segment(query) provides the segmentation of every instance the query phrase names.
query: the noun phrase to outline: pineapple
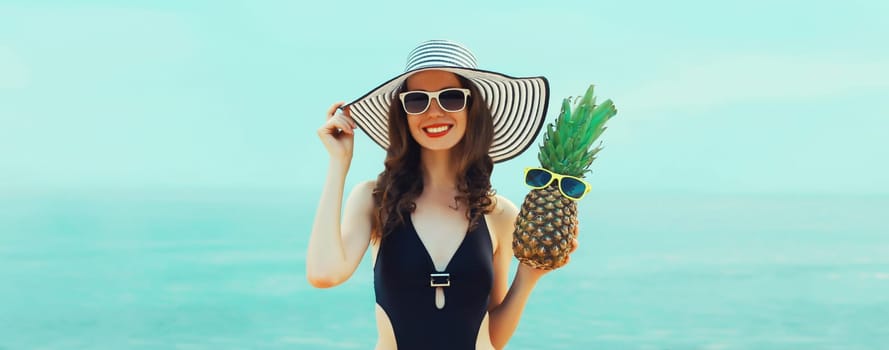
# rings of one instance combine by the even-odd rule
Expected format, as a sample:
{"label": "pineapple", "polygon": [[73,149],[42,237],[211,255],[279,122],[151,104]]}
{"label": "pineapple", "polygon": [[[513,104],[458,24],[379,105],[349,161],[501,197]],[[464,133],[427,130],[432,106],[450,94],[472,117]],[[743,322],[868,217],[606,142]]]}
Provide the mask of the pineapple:
{"label": "pineapple", "polygon": [[[575,200],[565,197],[558,187],[558,181],[553,180],[546,188],[532,189],[525,198],[515,224],[513,247],[514,255],[523,263],[535,268],[551,270],[566,265],[569,253],[573,248],[578,229],[577,204]],[[564,98],[560,114],[556,121],[547,125],[547,131],[538,155],[541,167],[557,174],[583,178],[601,148],[601,142],[595,147],[591,149],[593,143],[605,129],[604,123],[617,113],[611,100],[607,100],[599,105],[595,105],[594,88],[592,84],[571,110],[571,98]]]}

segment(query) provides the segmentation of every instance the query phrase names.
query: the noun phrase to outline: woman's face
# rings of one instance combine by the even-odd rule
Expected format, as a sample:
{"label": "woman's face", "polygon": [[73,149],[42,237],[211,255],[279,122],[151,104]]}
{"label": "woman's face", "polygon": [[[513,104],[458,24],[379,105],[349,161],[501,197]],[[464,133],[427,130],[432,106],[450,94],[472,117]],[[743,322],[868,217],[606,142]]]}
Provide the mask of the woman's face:
{"label": "woman's face", "polygon": [[[457,112],[449,112],[442,109],[434,98],[430,102],[426,111],[420,114],[407,114],[408,127],[413,138],[424,148],[435,151],[446,150],[450,149],[461,140],[466,130],[468,106]],[[407,80],[407,91],[417,91],[434,92],[449,88],[463,88],[455,74],[449,72],[437,70],[428,70],[411,75]]]}

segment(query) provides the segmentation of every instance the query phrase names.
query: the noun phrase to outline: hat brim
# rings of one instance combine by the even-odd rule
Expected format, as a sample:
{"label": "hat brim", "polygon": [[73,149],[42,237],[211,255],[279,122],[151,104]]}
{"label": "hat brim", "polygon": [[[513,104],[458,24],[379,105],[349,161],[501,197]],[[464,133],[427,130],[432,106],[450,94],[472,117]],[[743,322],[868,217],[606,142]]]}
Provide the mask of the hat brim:
{"label": "hat brim", "polygon": [[512,77],[495,72],[475,69],[455,67],[433,67],[418,69],[406,72],[382,84],[368,93],[347,105],[354,121],[378,144],[385,149],[389,147],[388,132],[388,115],[390,103],[396,98],[397,91],[401,85],[410,75],[427,70],[440,70],[447,71],[460,75],[473,82],[479,89],[483,99],[487,104],[492,114],[494,135],[489,154],[495,163],[511,159],[521,154],[534,142],[544,123],[549,101],[549,85],[546,77]]}

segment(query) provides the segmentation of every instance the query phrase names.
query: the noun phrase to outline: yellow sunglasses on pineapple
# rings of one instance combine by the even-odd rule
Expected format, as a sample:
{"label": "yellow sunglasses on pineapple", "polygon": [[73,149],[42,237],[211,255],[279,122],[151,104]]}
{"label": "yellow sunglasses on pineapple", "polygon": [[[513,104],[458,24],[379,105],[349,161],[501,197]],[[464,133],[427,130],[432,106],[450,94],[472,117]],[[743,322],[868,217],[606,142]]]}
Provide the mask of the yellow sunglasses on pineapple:
{"label": "yellow sunglasses on pineapple", "polygon": [[543,168],[534,168],[530,167],[525,169],[524,178],[526,185],[534,189],[539,189],[547,187],[554,181],[558,181],[558,189],[564,196],[575,201],[581,199],[590,191],[591,187],[588,183],[579,178],[571,176],[558,174]]}

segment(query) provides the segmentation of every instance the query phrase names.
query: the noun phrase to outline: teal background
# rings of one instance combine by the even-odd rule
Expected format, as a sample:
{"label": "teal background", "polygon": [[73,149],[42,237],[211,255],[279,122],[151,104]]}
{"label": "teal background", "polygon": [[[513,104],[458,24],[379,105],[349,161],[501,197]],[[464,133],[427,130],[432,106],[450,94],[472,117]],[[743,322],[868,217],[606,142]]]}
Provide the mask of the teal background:
{"label": "teal background", "polygon": [[[878,1],[819,2],[789,1],[558,2],[452,1],[446,3],[329,1],[310,3],[275,1],[1,1],[0,6],[0,349],[360,349],[374,346],[372,277],[366,260],[348,283],[330,290],[312,289],[304,279],[304,254],[328,158],[315,133],[332,102],[353,100],[401,71],[408,51],[423,39],[446,38],[463,42],[477,54],[481,67],[516,76],[546,75],[553,88],[549,121],[555,118],[562,97],[581,94],[589,83],[596,83],[599,98],[612,98],[620,110],[603,136],[605,148],[593,166],[591,195],[581,203],[581,247],[568,267],[544,277],[532,296],[510,348],[703,349],[881,349],[889,340],[889,166],[886,160],[889,101],[889,3]],[[522,168],[537,163],[535,149],[496,167],[492,180],[498,192],[518,203],[528,190],[519,182]],[[347,189],[381,171],[383,151],[359,132]]]}

